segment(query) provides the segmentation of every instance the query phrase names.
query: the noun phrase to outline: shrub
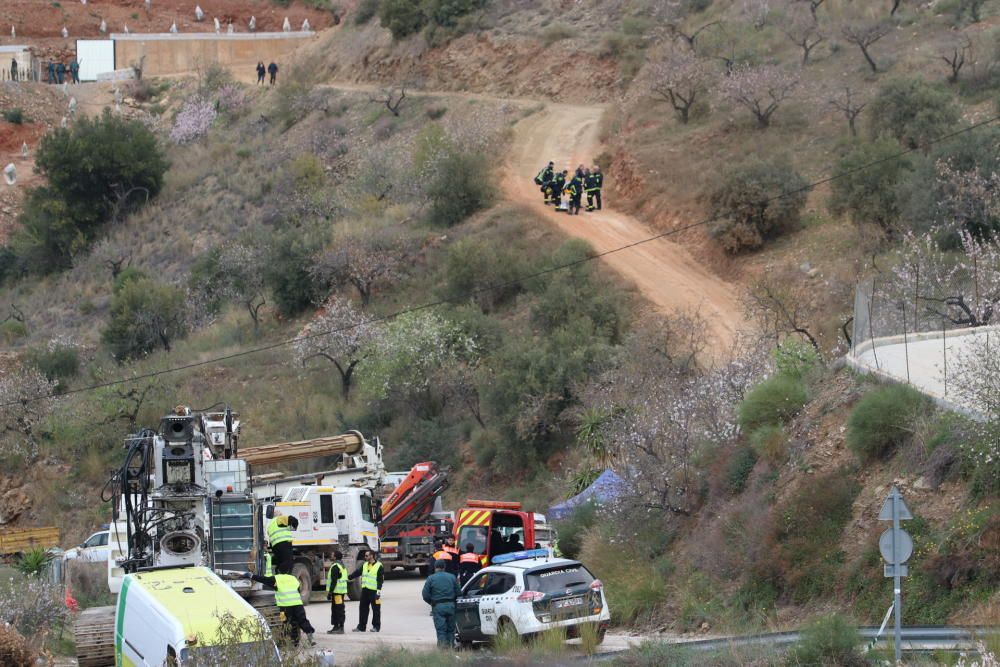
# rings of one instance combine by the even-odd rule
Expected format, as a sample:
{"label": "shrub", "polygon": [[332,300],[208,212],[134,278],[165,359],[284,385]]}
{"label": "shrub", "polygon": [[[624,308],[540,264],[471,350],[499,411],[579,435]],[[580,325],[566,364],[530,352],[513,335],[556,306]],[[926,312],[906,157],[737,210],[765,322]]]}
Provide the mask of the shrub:
{"label": "shrub", "polygon": [[425,112],[427,117],[432,120],[438,120],[444,116],[447,112],[447,107],[430,107]]}
{"label": "shrub", "polygon": [[75,377],[79,373],[80,363],[78,349],[71,345],[66,345],[53,341],[47,348],[29,350],[27,357],[29,362],[33,365],[51,382],[57,382]]}
{"label": "shrub", "polygon": [[485,312],[491,311],[510,300],[522,291],[523,287],[517,279],[524,274],[521,254],[517,250],[501,244],[499,240],[489,242],[473,238],[465,238],[449,246],[444,266],[444,297],[453,301],[472,300]]}
{"label": "shrub", "polygon": [[726,488],[730,493],[735,495],[741,493],[745,487],[748,479],[757,461],[757,456],[755,451],[748,447],[742,447],[732,456],[726,466],[725,479],[725,484]]}
{"label": "shrub", "polygon": [[0,623],[0,665],[24,666],[37,664],[36,655],[24,637],[15,628],[4,623]]}
{"label": "shrub", "polygon": [[2,111],[2,116],[4,120],[10,123],[19,125],[24,123],[25,119],[22,109],[18,108],[14,108],[12,109],[7,109]]}
{"label": "shrub", "polygon": [[490,176],[488,163],[483,155],[451,150],[436,164],[436,171],[427,191],[430,202],[428,216],[431,222],[437,225],[449,227],[456,225],[472,214],[489,206],[494,198],[493,180]]}
{"label": "shrub", "polygon": [[123,361],[143,356],[161,347],[169,353],[174,340],[186,334],[188,326],[185,316],[185,294],[176,287],[142,277],[127,282],[113,295],[110,311],[110,320],[102,335],[102,339],[116,359]]}
{"label": "shrub", "polygon": [[711,230],[727,252],[733,253],[760,248],[764,242],[797,228],[808,194],[806,187],[809,183],[785,160],[773,160],[768,162],[758,161],[735,167],[726,171],[709,196],[715,222]]}
{"label": "shrub", "polygon": [[[912,169],[912,162],[905,156],[894,159],[888,159],[899,152],[898,145],[890,139],[883,138],[857,145],[838,162],[835,173],[845,175],[832,182],[829,205],[832,212],[838,215],[847,215],[855,224],[874,223],[884,231],[893,231],[900,216],[899,187]],[[876,169],[859,169],[863,166],[880,161]]]}
{"label": "shrub", "polygon": [[41,574],[47,567],[54,556],[43,547],[34,547],[20,554],[14,562],[14,568],[19,572],[26,575],[33,576]]}
{"label": "shrub", "polygon": [[846,441],[850,449],[864,462],[888,457],[901,445],[909,439],[913,431],[912,421],[928,406],[928,399],[912,388],[900,384],[876,389],[867,393],[857,404],[852,411],[847,423]]}
{"label": "shrub", "polygon": [[771,424],[758,427],[752,431],[749,437],[751,447],[757,456],[773,465],[781,465],[788,457],[787,436],[780,425]]}
{"label": "shrub", "polygon": [[378,10],[378,14],[381,26],[390,30],[395,39],[401,39],[409,35],[420,31],[426,24],[427,20],[418,3],[411,0],[381,0]]}
{"label": "shrub", "polygon": [[598,522],[598,507],[593,502],[585,502],[577,507],[567,518],[553,522],[558,534],[558,543],[559,549],[563,556],[569,558],[577,558],[582,548],[584,537],[587,531]]}
{"label": "shrub", "polygon": [[325,296],[326,286],[317,282],[310,271],[316,252],[320,249],[318,244],[307,236],[290,232],[279,236],[272,245],[265,272],[265,282],[271,289],[277,309],[283,316],[293,316],[303,312],[320,301]]}
{"label": "shrub", "polygon": [[311,153],[303,153],[294,159],[289,166],[290,173],[297,189],[304,192],[313,192],[320,189],[326,180],[323,166],[317,157]]}
{"label": "shrub", "polygon": [[551,46],[557,42],[573,37],[576,33],[572,28],[564,24],[557,23],[546,28],[542,35],[542,42],[547,47]]}
{"label": "shrub", "polygon": [[443,27],[455,27],[458,23],[458,19],[486,5],[486,0],[423,0],[422,7],[428,21]]}
{"label": "shrub", "polygon": [[58,128],[44,137],[37,152],[36,167],[48,181],[47,185],[30,191],[20,220],[22,227],[12,240],[15,251],[28,270],[44,272],[68,266],[74,255],[87,246],[115,206],[124,203],[124,212],[139,205],[160,191],[168,164],[154,134],[141,123],[106,111],[98,118],[81,117],[71,128]]}
{"label": "shrub", "polygon": [[9,345],[20,339],[26,337],[28,333],[28,329],[25,323],[14,320],[9,320],[0,324],[0,337],[2,337],[5,343]]}
{"label": "shrub", "polygon": [[820,365],[821,359],[819,352],[809,343],[798,338],[789,338],[777,346],[773,352],[778,373],[797,378],[803,378]]}
{"label": "shrub", "polygon": [[807,401],[806,388],[800,379],[784,375],[777,375],[761,383],[748,392],[738,408],[738,421],[744,431],[750,431],[760,426],[781,424],[788,421],[798,413]]}
{"label": "shrub", "polygon": [[959,109],[948,92],[917,77],[893,79],[882,86],[868,107],[872,137],[890,136],[906,147],[917,148],[953,129],[960,119]]}
{"label": "shrub", "polygon": [[354,19],[355,25],[362,25],[367,23],[378,13],[380,5],[379,0],[361,0],[357,7]]}
{"label": "shrub", "polygon": [[856,627],[843,617],[836,614],[819,619],[803,631],[801,640],[789,653],[787,663],[790,667],[821,665],[836,665],[840,667],[863,667],[870,664],[859,652],[860,639]]}

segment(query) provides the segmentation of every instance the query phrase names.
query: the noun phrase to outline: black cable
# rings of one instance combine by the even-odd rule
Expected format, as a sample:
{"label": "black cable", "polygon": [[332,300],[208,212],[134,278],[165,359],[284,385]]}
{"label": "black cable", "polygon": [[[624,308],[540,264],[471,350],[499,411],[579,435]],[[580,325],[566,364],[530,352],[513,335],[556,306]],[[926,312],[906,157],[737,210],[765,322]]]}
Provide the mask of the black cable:
{"label": "black cable", "polygon": [[[0,407],[6,407],[87,392],[165,375],[223,362],[292,345],[298,342],[349,330],[362,326],[380,323],[405,315],[449,304],[462,303],[479,294],[498,290],[553,273],[709,224],[718,220],[721,215],[714,215],[700,221],[676,228],[614,248],[497,284],[484,286],[470,291],[460,297],[446,298],[395,311],[385,315],[371,317],[363,322],[295,337],[221,356],[125,378],[90,385],[57,393],[53,392],[1,403]],[[995,116],[941,136],[918,147],[909,148],[894,154],[818,180],[804,186],[761,200],[760,204],[766,204],[796,194],[809,191],[814,188],[897,159],[1000,120],[1000,116]]]}

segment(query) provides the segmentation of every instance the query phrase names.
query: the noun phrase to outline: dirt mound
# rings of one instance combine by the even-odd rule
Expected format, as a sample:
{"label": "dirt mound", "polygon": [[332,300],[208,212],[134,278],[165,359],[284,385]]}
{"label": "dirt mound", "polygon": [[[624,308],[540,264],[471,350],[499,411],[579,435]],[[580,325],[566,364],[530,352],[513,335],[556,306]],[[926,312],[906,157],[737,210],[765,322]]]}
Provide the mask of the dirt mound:
{"label": "dirt mound", "polygon": [[[214,28],[213,18],[218,18],[224,27],[231,21],[238,32],[247,32],[250,16],[256,16],[257,31],[280,31],[286,16],[294,29],[298,29],[307,17],[313,30],[321,30],[334,24],[337,20],[335,13],[306,6],[299,0],[293,0],[289,7],[282,7],[268,0],[158,0],[152,0],[150,12],[145,10],[143,0],[91,0],[85,5],[76,0],[49,3],[36,0],[3,0],[0,4],[0,23],[8,35],[11,24],[15,27],[18,39],[31,44],[38,38],[61,38],[61,31],[64,26],[69,30],[70,42],[78,38],[102,38],[99,28],[103,18],[110,32],[121,32],[126,24],[131,32],[166,32],[174,21],[181,32],[212,32]],[[205,13],[205,21],[195,23],[194,8],[197,3]]]}

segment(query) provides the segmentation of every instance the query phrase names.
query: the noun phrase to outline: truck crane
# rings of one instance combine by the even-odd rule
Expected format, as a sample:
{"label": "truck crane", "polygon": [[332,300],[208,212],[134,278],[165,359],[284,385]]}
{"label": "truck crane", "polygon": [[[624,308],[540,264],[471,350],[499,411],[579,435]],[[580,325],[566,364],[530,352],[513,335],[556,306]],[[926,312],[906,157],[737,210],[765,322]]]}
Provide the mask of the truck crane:
{"label": "truck crane", "polygon": [[449,484],[447,471],[440,469],[435,462],[423,462],[416,464],[383,501],[380,511],[379,532],[382,545],[382,560],[387,567],[401,567],[409,571],[419,569],[425,574],[429,574],[429,563],[437,542],[452,532],[452,523],[450,513],[440,512],[440,497]]}

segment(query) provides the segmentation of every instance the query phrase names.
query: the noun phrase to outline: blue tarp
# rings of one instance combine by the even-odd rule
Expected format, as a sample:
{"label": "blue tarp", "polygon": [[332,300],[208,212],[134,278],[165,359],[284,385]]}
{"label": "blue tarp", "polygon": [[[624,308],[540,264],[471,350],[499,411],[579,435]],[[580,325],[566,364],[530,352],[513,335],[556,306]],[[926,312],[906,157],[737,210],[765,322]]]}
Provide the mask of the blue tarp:
{"label": "blue tarp", "polygon": [[591,500],[601,504],[614,500],[622,494],[625,484],[622,479],[609,469],[603,472],[593,483],[580,493],[569,499],[553,506],[549,510],[547,516],[548,520],[561,520],[570,516],[577,507]]}

